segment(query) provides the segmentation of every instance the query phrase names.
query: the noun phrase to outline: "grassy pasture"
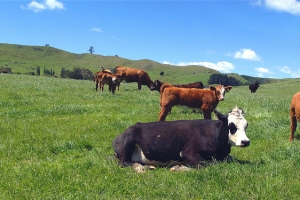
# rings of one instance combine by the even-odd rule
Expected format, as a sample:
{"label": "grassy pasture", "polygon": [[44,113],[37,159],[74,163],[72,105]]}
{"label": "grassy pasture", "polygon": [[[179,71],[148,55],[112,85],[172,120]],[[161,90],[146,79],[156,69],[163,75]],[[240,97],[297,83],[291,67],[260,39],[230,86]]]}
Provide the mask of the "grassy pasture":
{"label": "grassy pasture", "polygon": [[[159,109],[159,94],[155,91],[151,92],[147,87],[143,87],[141,91],[137,91],[137,84],[121,83],[121,91],[116,91],[116,95],[111,95],[106,85],[103,94],[95,93],[95,82],[20,75],[0,74],[0,86],[1,90],[0,111],[0,199],[242,199],[300,199],[300,141],[288,142],[289,134],[289,103],[294,93],[300,91],[300,79],[292,79],[280,83],[264,84],[252,95],[246,86],[234,87],[226,96],[225,101],[219,103],[217,109],[223,113],[227,112],[236,105],[244,109],[246,118],[249,124],[247,134],[251,141],[250,147],[244,148],[232,148],[231,154],[235,159],[231,163],[223,162],[210,164],[202,169],[185,172],[171,172],[166,168],[161,168],[141,174],[137,174],[130,168],[121,168],[113,158],[112,140],[129,126],[139,122],[157,121]],[[198,119],[204,116],[179,109],[174,107],[171,114],[166,117],[168,121],[180,119]],[[296,131],[298,139],[300,130]]]}

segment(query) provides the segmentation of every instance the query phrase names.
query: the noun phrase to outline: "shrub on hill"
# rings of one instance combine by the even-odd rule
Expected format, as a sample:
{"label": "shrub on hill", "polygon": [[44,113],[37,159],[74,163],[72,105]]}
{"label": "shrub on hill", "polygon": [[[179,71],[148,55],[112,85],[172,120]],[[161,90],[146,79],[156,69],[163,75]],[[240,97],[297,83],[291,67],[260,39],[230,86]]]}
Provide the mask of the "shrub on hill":
{"label": "shrub on hill", "polygon": [[229,77],[225,74],[212,74],[209,79],[208,82],[208,84],[221,84],[225,86],[230,86],[228,85],[235,86],[239,86],[243,85],[243,83],[235,78],[233,77]]}
{"label": "shrub on hill", "polygon": [[64,69],[66,68],[62,68],[60,76],[62,77],[60,78],[70,78],[80,80],[92,80],[94,76],[92,72],[88,69],[82,68],[74,68],[73,71],[67,70]]}

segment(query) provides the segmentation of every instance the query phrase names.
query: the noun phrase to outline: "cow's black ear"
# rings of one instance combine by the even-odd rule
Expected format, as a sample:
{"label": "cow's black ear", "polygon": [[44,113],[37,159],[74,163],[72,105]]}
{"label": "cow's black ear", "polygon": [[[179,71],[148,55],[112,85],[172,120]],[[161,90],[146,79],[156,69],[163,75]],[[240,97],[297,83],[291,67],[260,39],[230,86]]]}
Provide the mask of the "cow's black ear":
{"label": "cow's black ear", "polygon": [[237,130],[237,129],[234,123],[232,122],[230,123],[229,124],[229,129],[231,134],[235,134]]}
{"label": "cow's black ear", "polygon": [[214,110],[214,112],[219,120],[221,120],[228,117],[228,115],[225,115],[216,110]]}

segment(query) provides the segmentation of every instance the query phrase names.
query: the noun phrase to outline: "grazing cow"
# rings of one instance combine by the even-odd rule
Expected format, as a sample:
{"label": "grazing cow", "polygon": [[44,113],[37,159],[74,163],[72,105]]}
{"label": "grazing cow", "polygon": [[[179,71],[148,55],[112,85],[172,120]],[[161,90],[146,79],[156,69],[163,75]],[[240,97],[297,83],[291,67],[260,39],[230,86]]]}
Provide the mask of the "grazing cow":
{"label": "grazing cow", "polygon": [[[203,89],[204,87],[202,82],[201,81],[197,82],[191,83],[179,85],[172,85],[179,88],[194,88]],[[153,83],[152,87],[150,87],[150,90],[157,90],[159,93],[160,91],[161,86],[165,83],[161,82],[163,81],[155,80]]]}
{"label": "grazing cow", "polygon": [[257,80],[256,82],[252,83],[249,85],[249,90],[250,88],[251,93],[255,93],[258,88],[260,84]]}
{"label": "grazing cow", "polygon": [[121,66],[117,66],[115,69],[115,74],[120,76],[124,77],[125,81],[128,82],[137,82],[138,84],[138,90],[141,90],[141,86],[144,85],[148,86],[149,89],[151,87],[153,83],[148,74],[148,73],[142,70],[128,67]]}
{"label": "grazing cow", "polygon": [[211,119],[211,114],[218,105],[219,101],[223,101],[225,97],[225,93],[231,90],[233,86],[228,86],[224,87],[223,85],[219,85],[215,87],[210,85],[209,89],[184,88],[178,88],[168,84],[164,84],[161,88],[160,93],[161,93],[160,98],[160,103],[161,109],[160,109],[158,121],[165,121],[166,117],[172,108],[174,106],[178,106],[186,108],[186,107],[191,108],[194,110],[201,110],[204,116],[204,119]]}
{"label": "grazing cow", "polygon": [[142,172],[146,169],[141,165],[153,165],[144,167],[151,169],[156,168],[153,166],[173,166],[170,170],[172,171],[188,169],[184,166],[177,165],[188,165],[199,169],[206,160],[214,160],[222,161],[227,158],[231,150],[231,146],[246,147],[250,145],[250,141],[246,134],[246,130],[248,123],[244,117],[244,113],[241,108],[235,107],[232,111],[224,115],[214,109],[214,111],[217,116],[218,120],[185,120],[166,122],[160,122],[138,123],[128,128],[121,134],[114,139],[112,143],[116,156],[119,160],[119,164],[124,167],[129,166],[133,167],[138,172]]}
{"label": "grazing cow", "polygon": [[294,134],[296,130],[297,126],[297,121],[300,121],[300,92],[297,92],[292,98],[290,105],[290,134],[289,141],[293,141],[294,139]]}

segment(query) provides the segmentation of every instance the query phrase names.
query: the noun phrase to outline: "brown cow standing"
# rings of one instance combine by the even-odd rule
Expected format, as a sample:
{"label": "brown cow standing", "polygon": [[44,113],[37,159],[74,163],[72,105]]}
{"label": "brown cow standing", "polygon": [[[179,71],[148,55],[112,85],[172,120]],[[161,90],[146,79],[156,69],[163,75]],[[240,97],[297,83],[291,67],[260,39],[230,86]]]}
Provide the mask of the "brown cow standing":
{"label": "brown cow standing", "polygon": [[94,77],[93,81],[96,82],[95,88],[96,92],[98,90],[98,86],[101,85],[100,80],[102,76],[104,73],[113,74],[110,70],[104,69],[102,66],[102,70],[99,70],[101,71],[95,73],[94,76]]}
{"label": "brown cow standing", "polygon": [[297,126],[297,121],[300,121],[300,92],[297,92],[292,98],[290,105],[290,134],[289,141],[293,141],[294,139],[294,134],[296,130]]}
{"label": "brown cow standing", "polygon": [[109,91],[113,93],[111,94],[115,94],[116,86],[117,86],[119,82],[120,84],[121,79],[117,77],[117,76],[113,74],[103,73],[99,78],[100,88],[101,94],[103,91],[105,83],[106,84],[110,85],[109,86]]}
{"label": "brown cow standing", "polygon": [[[110,70],[104,69],[102,66],[102,70],[98,72],[95,73],[94,78],[94,82],[96,82],[96,86],[95,90],[97,91],[98,89],[98,85],[100,88],[102,84],[102,87],[104,87],[104,84],[100,83],[102,82],[100,81],[103,74],[110,74],[114,75],[113,74]],[[118,81],[116,83],[116,87],[119,91],[120,84],[122,80],[122,77],[118,76],[117,75],[118,80],[117,78]],[[103,88],[102,89],[103,92]]]}
{"label": "brown cow standing", "polygon": [[115,69],[115,74],[124,78],[126,82],[137,82],[138,84],[138,90],[141,90],[141,86],[144,85],[148,86],[149,89],[151,87],[153,83],[148,74],[148,73],[142,70],[134,68],[127,67],[121,66],[117,66]]}
{"label": "brown cow standing", "polygon": [[159,115],[158,121],[164,121],[169,112],[173,106],[181,106],[188,107],[194,109],[201,109],[203,113],[205,119],[211,119],[211,114],[217,106],[219,102],[224,100],[225,95],[225,91],[227,92],[232,89],[232,86],[225,87],[221,85],[215,87],[210,85],[209,89],[184,88],[178,88],[173,86],[169,84],[165,84],[161,87],[160,94],[161,92],[160,101],[161,109]]}

